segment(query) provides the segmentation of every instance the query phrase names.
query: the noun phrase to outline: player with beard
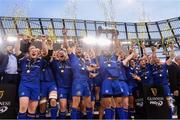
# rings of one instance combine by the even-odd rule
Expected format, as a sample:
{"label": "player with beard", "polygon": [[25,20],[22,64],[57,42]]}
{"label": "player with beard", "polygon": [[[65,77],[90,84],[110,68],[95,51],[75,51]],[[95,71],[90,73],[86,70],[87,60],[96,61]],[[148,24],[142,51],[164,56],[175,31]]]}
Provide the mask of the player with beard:
{"label": "player with beard", "polygon": [[134,106],[134,100],[133,93],[136,91],[137,87],[137,83],[140,79],[137,75],[138,71],[137,73],[137,67],[134,59],[131,59],[129,62],[129,67],[127,67],[126,72],[127,79],[127,83],[129,88],[129,118],[130,120],[132,115],[133,116],[134,111],[135,113]]}
{"label": "player with beard", "polygon": [[[93,70],[95,71],[90,71],[89,73],[89,77],[88,82],[91,94],[91,101],[92,107],[92,111],[94,111],[95,103],[95,90],[94,81],[95,83],[94,79],[98,74],[97,70]],[[90,56],[91,53],[90,52],[88,53],[89,52],[84,52],[83,57],[84,55],[85,64],[88,66],[97,67],[98,68],[97,64],[95,62],[94,57]],[[86,108],[86,104],[83,99],[80,107],[83,114],[84,112],[85,114]]]}
{"label": "player with beard", "polygon": [[[168,79],[168,67],[171,63],[174,56],[173,52],[174,53],[173,47],[175,46],[171,45],[169,46],[171,47],[170,50],[171,48],[170,54],[170,58],[164,63],[161,62],[159,58],[156,57],[152,59],[153,63],[154,63],[152,69],[152,74],[155,87],[156,86],[162,86],[164,93],[164,98],[165,96],[169,106],[169,113],[170,111],[169,115],[172,120],[172,106],[173,108],[171,101],[172,97],[171,99],[171,92],[169,87],[169,83],[167,77]],[[154,55],[155,53],[157,51],[154,51]]]}
{"label": "player with beard", "polygon": [[[138,83],[139,83],[141,79],[140,78],[137,74],[138,74],[138,66],[139,68],[138,61],[138,55],[139,54],[135,53],[133,59],[132,58],[129,62],[129,65],[126,69],[127,82],[129,90],[129,112],[128,110],[129,116],[128,114],[130,120],[132,115],[133,117],[134,112],[135,114],[134,103],[134,99],[133,92],[134,94],[137,89],[138,85]],[[136,43],[132,42],[131,47],[129,51],[129,53],[131,53],[133,48],[134,48],[135,44]],[[141,47],[143,48],[145,48],[144,43],[142,43]],[[144,50],[144,54],[146,54],[146,50],[144,49],[142,50]]]}
{"label": "player with beard", "polygon": [[68,59],[67,53],[65,49],[61,49],[55,54],[57,54],[55,58],[53,60],[51,64],[52,64],[52,67],[54,72],[57,85],[58,89],[58,97],[60,105],[59,115],[59,119],[66,119],[67,105],[69,100],[70,102],[71,98],[71,90],[73,79],[73,75],[72,70],[70,64],[69,57]]}
{"label": "player with beard", "polygon": [[82,49],[79,47],[74,46],[70,48],[68,45],[67,40],[67,35],[66,37],[67,30],[65,29],[63,29],[64,41],[64,45],[67,50],[68,50],[68,54],[73,73],[73,77],[72,92],[72,104],[71,115],[71,119],[75,119],[79,118],[80,114],[80,112],[78,109],[80,105],[81,99],[82,96],[86,105],[86,110],[88,120],[93,118],[92,109],[91,98],[91,94],[88,82],[89,76],[89,71],[92,71],[96,69],[96,67],[88,66],[85,63],[85,61],[83,57]]}
{"label": "player with beard", "polygon": [[[129,60],[133,57],[134,53],[134,52],[124,59],[122,62],[118,60],[119,59],[120,59],[121,56],[118,56],[118,58],[117,60],[117,55],[116,57],[114,53],[112,56],[110,52],[106,51],[104,55],[101,55],[100,54],[99,59],[100,70],[103,77],[102,88],[102,96],[105,101],[105,119],[113,119],[114,117],[114,108],[115,107],[117,116],[118,119],[126,119],[129,117],[127,116],[128,110],[128,98],[127,96],[129,95],[128,90],[127,84],[123,81],[126,79],[124,73],[125,75],[125,72],[123,68],[123,65],[126,65]],[[118,45],[116,44],[117,40],[117,32],[116,34],[115,41],[115,45]],[[113,104],[112,100],[114,100],[115,104],[115,106]],[[120,46],[114,46],[117,48]],[[126,111],[124,110],[125,108],[126,110]],[[113,99],[111,98],[115,98]]]}
{"label": "player with beard", "polygon": [[[41,97],[39,105],[40,105],[40,113],[39,118],[41,119],[45,119],[46,117],[46,112],[47,102],[50,101],[50,105],[51,119],[56,119],[57,115],[57,102],[56,104],[57,96],[57,89],[55,81],[52,70],[51,71],[51,66],[49,61],[47,61],[45,65],[43,67],[41,71],[40,88]],[[53,47],[53,42],[49,39],[48,38],[46,43],[49,50],[50,48],[51,50],[51,55],[53,51],[53,49],[52,51]],[[42,48],[41,53],[41,57],[43,57],[47,56],[47,51],[44,50],[48,50],[46,48]],[[42,36],[44,37],[42,37],[43,41],[46,40],[46,37]],[[44,46],[46,46],[45,44]]]}
{"label": "player with beard", "polygon": [[[40,98],[40,74],[43,67],[50,58],[50,54],[49,52],[45,59],[38,58],[38,52],[36,47],[34,46],[30,46],[28,50],[28,56],[25,56],[19,60],[19,66],[21,70],[21,79],[19,87],[19,108],[18,119],[24,119],[31,118],[35,118],[36,111],[37,105],[38,107],[38,102]],[[21,54],[20,47],[20,40],[18,39],[16,43],[15,51],[17,56],[18,56]],[[46,45],[43,43],[46,41],[42,41],[42,45]],[[47,47],[43,46],[41,47],[45,48]],[[27,111],[28,113],[28,114],[26,113]]]}
{"label": "player with beard", "polygon": [[140,77],[140,81],[141,81],[138,85],[138,87],[146,86],[150,86],[149,87],[153,85],[154,84],[152,76],[152,71],[151,67],[152,69],[153,58],[154,58],[156,57],[155,52],[155,47],[152,47],[152,52],[151,56],[147,56],[147,55],[144,44],[140,46],[143,48],[144,53],[143,57],[139,59],[138,75]]}
{"label": "player with beard", "polygon": [[135,52],[133,47],[129,50],[129,54],[128,57],[122,49],[120,41],[116,38],[118,38],[118,32],[116,32],[113,34],[115,46],[115,51],[116,55],[115,53],[117,59],[119,71],[120,76],[119,79],[119,83],[121,87],[122,92],[121,94],[114,97],[114,99],[116,106],[115,110],[116,114],[117,117],[115,118],[122,119],[128,119],[130,109],[129,108],[129,88],[127,82],[126,70],[128,62],[133,58],[136,57],[136,52]]}

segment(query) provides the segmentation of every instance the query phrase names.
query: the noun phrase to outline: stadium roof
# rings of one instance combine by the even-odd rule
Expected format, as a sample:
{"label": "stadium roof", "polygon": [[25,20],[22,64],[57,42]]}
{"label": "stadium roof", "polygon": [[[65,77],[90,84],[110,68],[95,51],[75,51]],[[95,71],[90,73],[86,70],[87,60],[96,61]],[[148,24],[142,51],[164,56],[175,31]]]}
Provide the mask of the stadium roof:
{"label": "stadium roof", "polygon": [[[178,47],[180,47],[179,45],[180,37],[180,17],[173,18],[155,22],[144,22],[134,23],[126,22],[128,23],[120,22],[96,21],[88,20],[76,20],[70,19],[48,18],[36,18],[16,17],[0,17],[0,31],[2,35],[16,35],[20,33],[34,35],[39,35],[46,34],[44,35],[54,36],[58,38],[62,37],[61,29],[65,26],[68,30],[68,36],[71,37],[76,37],[77,39],[84,36],[96,36],[97,30],[99,26],[102,26],[107,28],[111,28],[115,27],[119,32],[120,33],[118,37],[121,40],[130,40],[135,39],[144,40],[149,42],[166,41],[171,40],[175,41]],[[107,32],[106,37],[110,38],[111,36]]]}

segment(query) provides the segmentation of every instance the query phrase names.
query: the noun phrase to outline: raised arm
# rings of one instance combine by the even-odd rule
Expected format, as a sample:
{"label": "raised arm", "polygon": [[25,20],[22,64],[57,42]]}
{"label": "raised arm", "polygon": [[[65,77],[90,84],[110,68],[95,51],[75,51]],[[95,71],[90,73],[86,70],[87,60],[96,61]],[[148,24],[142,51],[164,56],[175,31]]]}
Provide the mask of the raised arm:
{"label": "raised arm", "polygon": [[117,30],[113,30],[115,31],[112,33],[112,38],[114,45],[113,45],[115,53],[115,54],[119,54],[119,51],[123,50],[121,48],[121,44],[119,40],[118,39],[118,34],[119,34]]}
{"label": "raised arm", "polygon": [[170,65],[171,64],[173,59],[175,56],[174,48],[174,44],[173,43],[169,45],[170,49],[169,56],[169,58],[166,62],[167,65]]}
{"label": "raised arm", "polygon": [[53,55],[53,44],[52,40],[48,39],[46,43],[46,41],[42,41],[42,48],[43,46],[46,52],[47,50],[47,55],[43,58],[47,61],[51,61],[50,60]]}
{"label": "raised arm", "polygon": [[47,54],[48,54],[48,50],[46,42],[47,42],[47,37],[46,36],[42,36],[41,38],[41,42],[42,50]]}
{"label": "raised arm", "polygon": [[69,45],[67,41],[67,29],[65,28],[62,29],[63,38],[64,42],[63,43],[63,47],[67,49],[69,48]]}
{"label": "raised arm", "polygon": [[67,41],[67,31],[64,27],[62,31],[63,37],[63,47],[67,49],[68,54],[75,53],[76,45],[74,44],[71,48],[69,45]]}
{"label": "raised arm", "polygon": [[18,56],[23,52],[20,50],[20,46],[21,42],[19,36],[15,44],[15,52],[16,56]]}
{"label": "raised arm", "polygon": [[143,50],[143,56],[147,56],[146,48],[144,42],[141,43],[141,47]]}
{"label": "raised arm", "polygon": [[123,65],[127,66],[128,62],[132,59],[135,53],[134,50],[131,54],[126,57],[123,61]]}
{"label": "raised arm", "polygon": [[92,59],[95,59],[96,58],[96,54],[93,48],[91,48],[89,54],[90,54]]}
{"label": "raised arm", "polygon": [[150,64],[154,64],[154,62],[157,57],[156,52],[157,48],[153,46],[152,48],[151,46],[151,49],[152,53],[150,58],[149,61]]}

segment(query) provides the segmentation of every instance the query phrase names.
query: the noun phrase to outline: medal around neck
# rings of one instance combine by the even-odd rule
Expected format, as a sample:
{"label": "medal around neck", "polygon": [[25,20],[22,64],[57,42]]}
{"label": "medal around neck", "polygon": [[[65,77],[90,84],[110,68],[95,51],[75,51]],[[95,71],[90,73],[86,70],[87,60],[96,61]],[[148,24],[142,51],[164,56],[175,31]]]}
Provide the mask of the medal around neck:
{"label": "medal around neck", "polygon": [[62,68],[61,73],[64,73],[64,70]]}
{"label": "medal around neck", "polygon": [[111,64],[108,64],[108,67],[111,67]]}
{"label": "medal around neck", "polygon": [[27,70],[27,73],[30,73],[30,70]]}

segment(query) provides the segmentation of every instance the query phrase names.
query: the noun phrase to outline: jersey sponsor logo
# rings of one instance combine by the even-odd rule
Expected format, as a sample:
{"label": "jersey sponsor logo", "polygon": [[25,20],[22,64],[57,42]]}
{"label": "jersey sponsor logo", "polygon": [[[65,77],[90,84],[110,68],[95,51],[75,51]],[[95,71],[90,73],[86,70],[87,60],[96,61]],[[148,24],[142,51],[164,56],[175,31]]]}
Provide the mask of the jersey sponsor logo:
{"label": "jersey sponsor logo", "polygon": [[63,97],[63,94],[60,94],[60,97]]}
{"label": "jersey sponsor logo", "polygon": [[64,68],[62,69],[68,68],[66,69],[71,69],[71,66],[66,65],[64,66],[59,66],[59,69],[61,69]]}
{"label": "jersey sponsor logo", "polygon": [[121,88],[121,90],[120,88],[121,92],[125,91]]}
{"label": "jersey sponsor logo", "polygon": [[77,91],[77,95],[81,95],[81,91]]}
{"label": "jersey sponsor logo", "polygon": [[109,90],[105,90],[105,93],[109,93]]}
{"label": "jersey sponsor logo", "polygon": [[36,68],[34,67],[39,68],[41,67],[37,65],[36,65],[32,65],[32,69],[33,67]]}
{"label": "jersey sponsor logo", "polygon": [[21,95],[25,95],[24,91],[23,93],[22,91]]}
{"label": "jersey sponsor logo", "polygon": [[54,87],[54,90],[57,90],[57,87]]}
{"label": "jersey sponsor logo", "polygon": [[112,61],[104,61],[104,63],[117,63],[117,61],[116,61],[110,60]]}
{"label": "jersey sponsor logo", "polygon": [[38,96],[38,100],[40,100],[40,96]]}

